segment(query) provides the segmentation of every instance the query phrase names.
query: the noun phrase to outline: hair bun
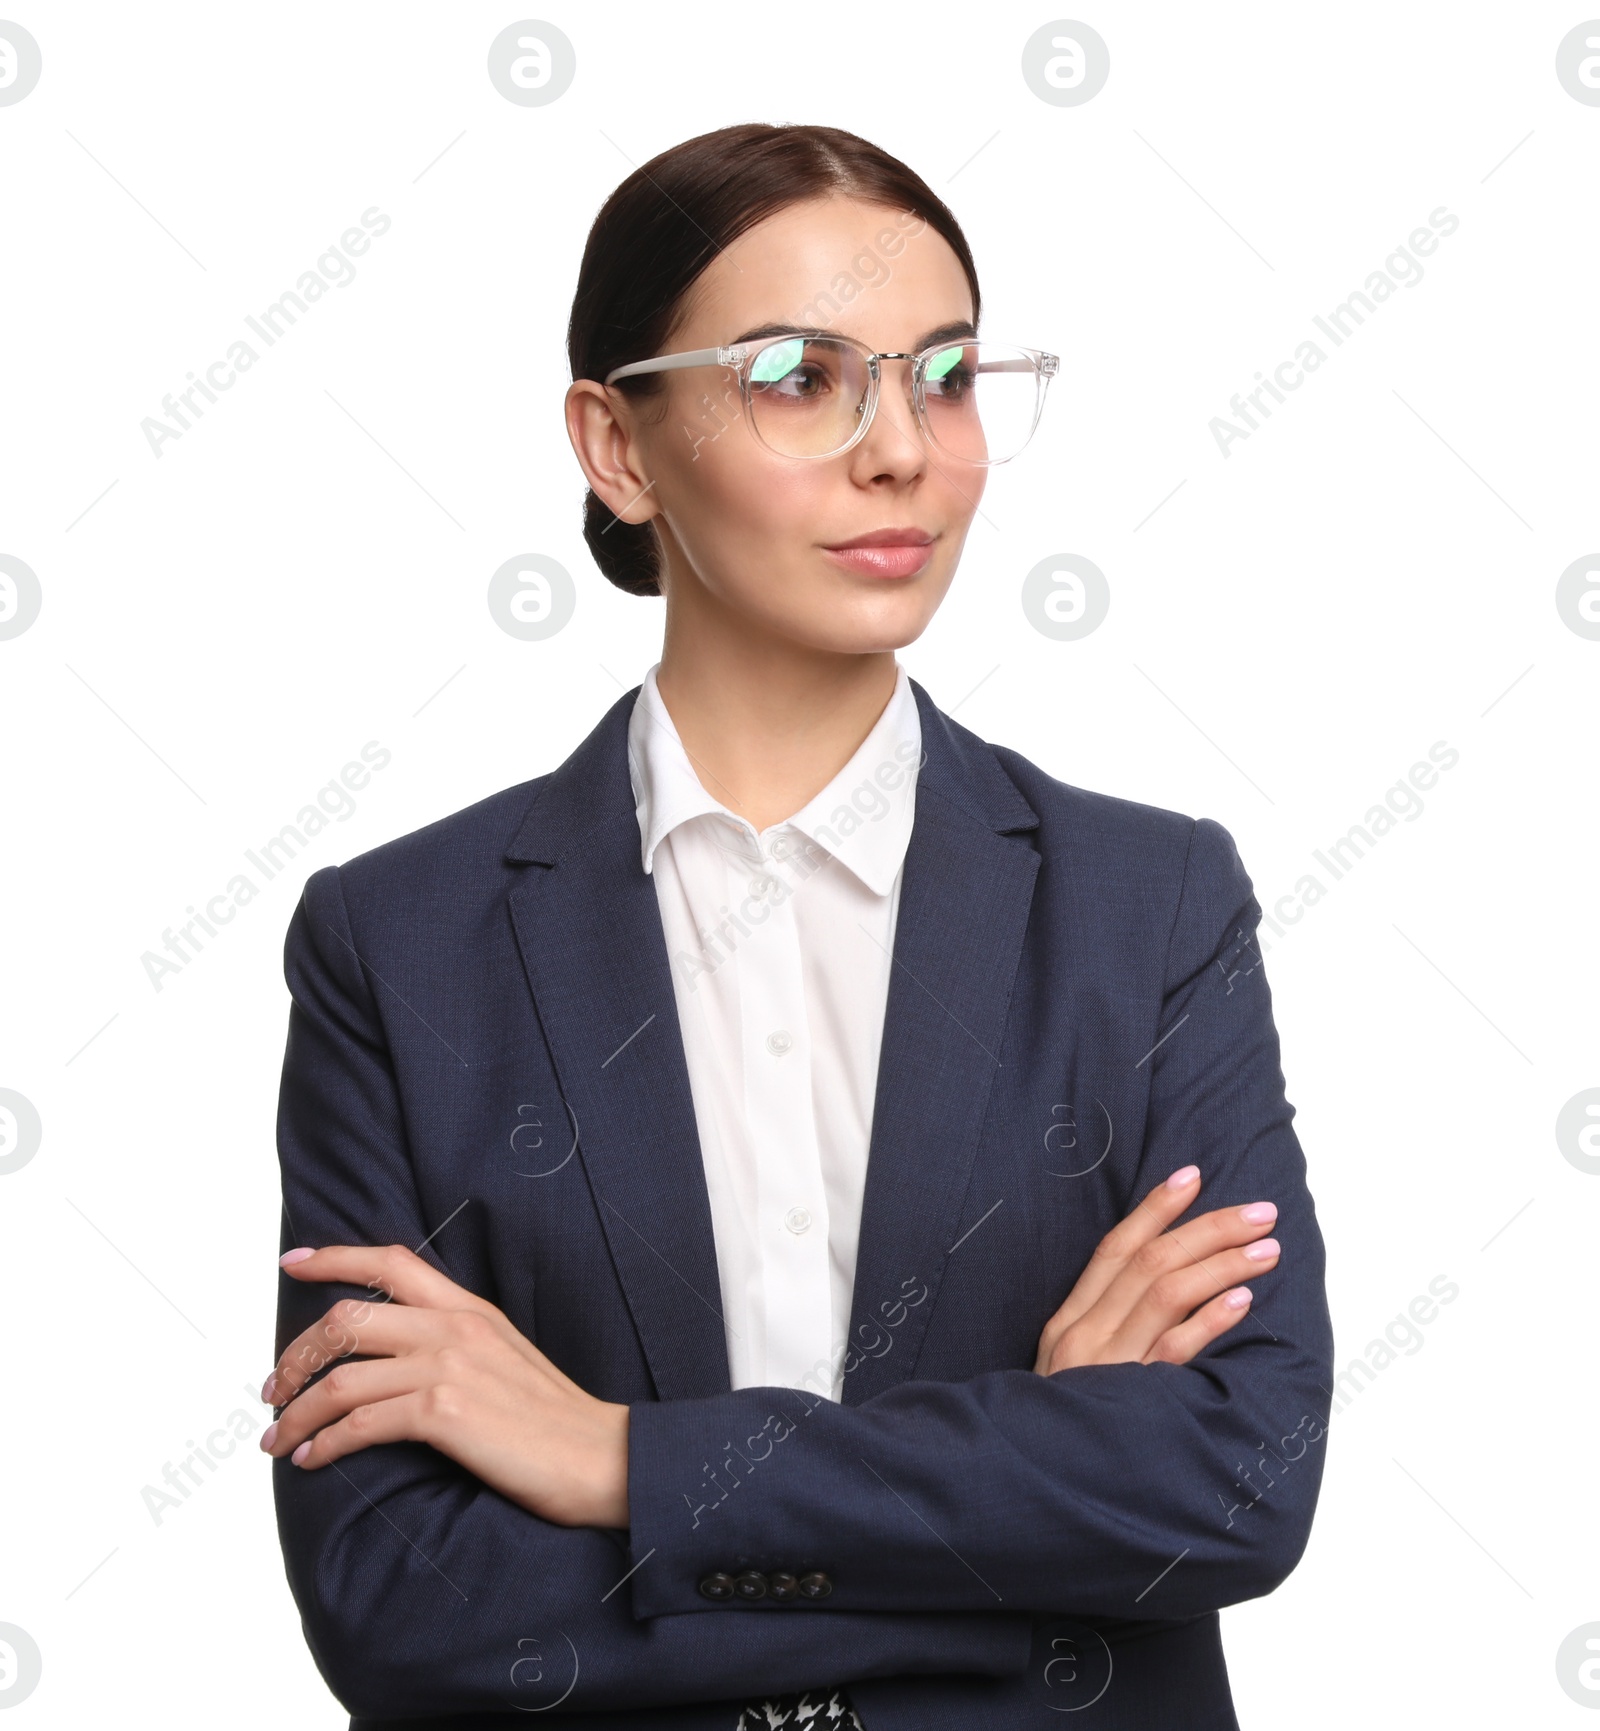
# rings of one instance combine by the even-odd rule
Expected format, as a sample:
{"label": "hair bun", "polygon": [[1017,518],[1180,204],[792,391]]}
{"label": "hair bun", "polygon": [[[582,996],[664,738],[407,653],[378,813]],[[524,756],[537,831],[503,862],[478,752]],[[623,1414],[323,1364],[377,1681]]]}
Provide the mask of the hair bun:
{"label": "hair bun", "polygon": [[591,488],[586,490],[583,509],[583,536],[597,567],[610,582],[629,593],[637,595],[660,595],[658,542],[649,523],[631,523],[617,517]]}

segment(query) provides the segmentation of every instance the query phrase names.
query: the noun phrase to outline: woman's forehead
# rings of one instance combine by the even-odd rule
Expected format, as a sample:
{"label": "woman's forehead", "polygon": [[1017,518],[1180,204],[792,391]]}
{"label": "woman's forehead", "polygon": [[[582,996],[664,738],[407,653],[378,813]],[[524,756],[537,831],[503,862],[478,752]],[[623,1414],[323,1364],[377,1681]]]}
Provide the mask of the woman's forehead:
{"label": "woman's forehead", "polygon": [[707,266],[689,292],[679,330],[693,326],[714,332],[708,340],[725,341],[744,330],[781,323],[796,330],[827,329],[892,349],[926,331],[973,318],[972,292],[959,259],[944,238],[919,216],[834,198],[788,207],[747,231]]}

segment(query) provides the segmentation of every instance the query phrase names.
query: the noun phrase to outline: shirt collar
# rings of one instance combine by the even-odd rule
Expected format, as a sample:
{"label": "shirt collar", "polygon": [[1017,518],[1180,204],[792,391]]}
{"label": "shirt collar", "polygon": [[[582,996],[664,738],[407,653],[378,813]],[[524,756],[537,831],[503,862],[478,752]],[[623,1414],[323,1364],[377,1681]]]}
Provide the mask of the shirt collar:
{"label": "shirt collar", "polygon": [[[913,823],[915,786],[921,751],[921,725],[914,694],[904,665],[898,665],[894,692],[871,730],[839,774],[786,823],[843,863],[875,894],[888,895],[903,862]],[[648,670],[630,717],[628,733],[629,768],[641,838],[643,871],[651,873],[655,851],[664,837],[683,822],[710,812],[728,817],[749,836],[754,834],[748,823],[711,795],[700,781],[655,682],[659,661]]]}

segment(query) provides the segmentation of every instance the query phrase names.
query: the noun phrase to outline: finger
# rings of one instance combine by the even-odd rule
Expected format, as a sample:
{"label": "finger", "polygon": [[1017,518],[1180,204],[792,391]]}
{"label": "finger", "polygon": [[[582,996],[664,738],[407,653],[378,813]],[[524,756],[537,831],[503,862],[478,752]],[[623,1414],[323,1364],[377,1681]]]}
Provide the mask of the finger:
{"label": "finger", "polygon": [[352,1412],[357,1407],[403,1396],[425,1385],[425,1361],[416,1354],[335,1365],[323,1379],[287,1405],[279,1418],[266,1429],[260,1440],[261,1450],[277,1458],[290,1453],[303,1441]]}
{"label": "finger", "polygon": [[296,1466],[314,1470],[377,1443],[401,1441],[428,1441],[431,1390],[417,1390],[405,1395],[354,1408],[349,1414],[300,1443],[289,1456]]}
{"label": "finger", "polygon": [[[1155,1283],[1187,1268],[1199,1268],[1213,1257],[1262,1238],[1271,1228],[1278,1210],[1269,1202],[1258,1202],[1239,1207],[1213,1210],[1144,1242],[1129,1256],[1123,1268],[1115,1274],[1099,1300],[1097,1322],[1108,1331],[1121,1328]],[[1195,1292],[1189,1308],[1233,1281],[1259,1269],[1234,1262],[1223,1279],[1214,1284],[1184,1287]]]}
{"label": "finger", "polygon": [[1165,1232],[1198,1196],[1200,1188],[1199,1168],[1191,1165],[1176,1171],[1139,1201],[1107,1236],[1113,1245],[1108,1259],[1127,1256],[1147,1242]]}
{"label": "finger", "polygon": [[1200,1189],[1200,1169],[1191,1165],[1177,1171],[1154,1189],[1101,1240],[1069,1296],[1045,1328],[1045,1339],[1059,1335],[1098,1301],[1141,1248],[1161,1235],[1195,1199]]}
{"label": "finger", "polygon": [[340,1299],[320,1319],[297,1336],[278,1359],[262,1396],[280,1407],[293,1400],[305,1385],[333,1360],[355,1353],[391,1356],[435,1345],[448,1330],[450,1313],[374,1300]]}
{"label": "finger", "polygon": [[1215,1209],[1173,1228],[1163,1236],[1163,1244],[1168,1248],[1185,1254],[1194,1262],[1221,1250],[1245,1245],[1270,1230],[1277,1218],[1276,1204],[1263,1200],[1240,1206]]}
{"label": "finger", "polygon": [[1282,1251],[1276,1240],[1266,1238],[1244,1248],[1226,1251],[1187,1268],[1174,1269],[1152,1281],[1121,1323],[1111,1330],[1111,1341],[1141,1356],[1150,1343],[1181,1322],[1200,1306],[1242,1281],[1271,1271],[1278,1263]]}
{"label": "finger", "polygon": [[403,1244],[381,1246],[332,1245],[318,1249],[301,1248],[287,1252],[279,1261],[285,1272],[298,1280],[330,1280],[374,1287],[388,1298],[403,1304],[438,1309],[470,1309],[499,1314],[494,1307],[435,1268]]}
{"label": "finger", "polygon": [[[405,1245],[393,1244],[385,1246],[329,1246],[318,1249],[302,1247],[285,1253],[279,1262],[285,1273],[297,1279],[338,1281],[371,1287],[382,1296],[369,1301],[353,1301],[371,1308],[390,1302],[437,1310],[469,1310],[504,1322],[503,1312],[434,1268]],[[274,1372],[263,1387],[263,1398],[282,1405],[329,1359],[357,1349],[348,1345],[332,1350],[327,1342],[301,1337],[279,1363],[295,1354],[294,1362],[303,1366],[300,1376],[285,1385]],[[306,1334],[315,1336],[315,1327]]]}
{"label": "finger", "polygon": [[1163,1333],[1142,1362],[1147,1363],[1162,1362],[1176,1364],[1187,1364],[1206,1346],[1243,1320],[1249,1313],[1252,1297],[1249,1286],[1236,1286],[1217,1296],[1188,1319]]}

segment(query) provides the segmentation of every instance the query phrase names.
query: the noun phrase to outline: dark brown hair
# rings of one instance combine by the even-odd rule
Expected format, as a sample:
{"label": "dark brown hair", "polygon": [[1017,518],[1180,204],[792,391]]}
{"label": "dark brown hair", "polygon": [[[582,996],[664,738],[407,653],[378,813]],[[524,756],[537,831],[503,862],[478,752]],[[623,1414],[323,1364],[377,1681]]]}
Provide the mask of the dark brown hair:
{"label": "dark brown hair", "polygon": [[[705,268],[743,233],[778,210],[809,199],[838,194],[912,213],[938,232],[954,250],[971,287],[975,321],[980,297],[975,264],[963,233],[949,208],[912,169],[868,141],[845,130],[818,125],[746,123],[696,136],[666,150],[632,173],[610,195],[591,226],[581,263],[566,339],[572,378],[602,381],[613,368],[661,353],[690,289]],[[589,489],[583,507],[583,536],[601,572],[622,590],[641,595],[659,594],[660,548],[653,525],[623,522]],[[665,392],[665,374],[634,375],[613,387],[640,401]]]}

